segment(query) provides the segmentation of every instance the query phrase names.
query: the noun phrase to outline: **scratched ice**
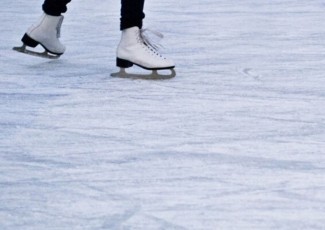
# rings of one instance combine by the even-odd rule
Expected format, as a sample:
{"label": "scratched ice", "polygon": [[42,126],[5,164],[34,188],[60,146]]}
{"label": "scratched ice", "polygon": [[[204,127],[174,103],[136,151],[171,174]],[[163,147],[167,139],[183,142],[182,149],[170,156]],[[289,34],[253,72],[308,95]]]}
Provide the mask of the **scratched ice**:
{"label": "scratched ice", "polygon": [[16,53],[10,49],[20,44],[20,39],[27,28],[39,17],[41,1],[3,0],[0,12],[1,35],[0,42],[0,230],[60,229],[64,230],[105,229],[191,229],[195,230],[240,229],[325,229],[325,39],[324,0],[278,0],[267,1],[251,0],[217,0],[147,1],[145,26],[164,33],[164,54],[177,62],[177,77],[169,80],[154,81],[111,78],[110,73],[115,72],[115,49],[119,40],[119,1],[84,0],[72,1],[62,28],[62,41],[67,47],[66,53],[58,60],[47,60]]}

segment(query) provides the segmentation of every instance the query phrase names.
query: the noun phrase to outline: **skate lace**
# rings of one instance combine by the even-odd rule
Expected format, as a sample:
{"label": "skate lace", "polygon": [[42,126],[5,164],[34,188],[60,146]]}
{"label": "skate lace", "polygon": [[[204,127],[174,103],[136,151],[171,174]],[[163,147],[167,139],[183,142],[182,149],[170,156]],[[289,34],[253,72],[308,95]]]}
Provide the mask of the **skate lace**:
{"label": "skate lace", "polygon": [[152,49],[157,51],[161,48],[163,48],[163,47],[160,43],[164,36],[163,34],[157,31],[155,31],[147,28],[145,29],[141,29],[140,32],[140,37],[144,44]]}
{"label": "skate lace", "polygon": [[64,17],[62,15],[58,23],[56,28],[57,32],[57,38],[60,38],[61,36],[61,28],[63,21]]}

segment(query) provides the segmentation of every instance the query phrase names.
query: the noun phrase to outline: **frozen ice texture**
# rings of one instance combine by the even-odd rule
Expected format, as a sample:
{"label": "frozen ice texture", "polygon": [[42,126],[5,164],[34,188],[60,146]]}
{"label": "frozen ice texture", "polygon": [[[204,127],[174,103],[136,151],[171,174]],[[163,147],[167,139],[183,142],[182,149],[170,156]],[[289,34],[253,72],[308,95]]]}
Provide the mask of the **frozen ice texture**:
{"label": "frozen ice texture", "polygon": [[59,60],[51,61],[20,54],[10,49],[19,44],[22,34],[41,14],[40,1],[2,0],[3,6],[0,10],[1,35],[0,44],[0,230],[60,229],[65,230],[92,229],[191,229],[195,230],[236,229],[325,229],[325,39],[324,0],[279,0],[265,1],[251,0],[147,1],[145,26],[164,32],[165,54],[176,61],[177,77],[170,80],[156,81],[111,78],[110,73],[115,72],[115,50],[120,37],[119,26],[119,1],[83,0],[71,2],[62,29],[62,41],[67,47],[67,51]]}

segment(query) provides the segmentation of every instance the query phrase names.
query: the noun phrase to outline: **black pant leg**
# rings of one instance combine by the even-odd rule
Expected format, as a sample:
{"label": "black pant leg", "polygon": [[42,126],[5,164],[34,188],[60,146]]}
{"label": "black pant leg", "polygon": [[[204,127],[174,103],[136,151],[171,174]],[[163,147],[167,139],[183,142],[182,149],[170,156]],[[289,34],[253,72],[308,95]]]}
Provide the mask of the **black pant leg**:
{"label": "black pant leg", "polygon": [[145,16],[144,11],[143,13],[144,4],[144,0],[121,0],[121,21],[120,28],[121,30],[136,26],[137,26],[142,29],[142,22]]}
{"label": "black pant leg", "polygon": [[43,10],[46,14],[54,16],[59,16],[62,14],[60,13],[64,13],[67,11],[67,7],[66,5],[72,0],[45,0],[43,6]]}

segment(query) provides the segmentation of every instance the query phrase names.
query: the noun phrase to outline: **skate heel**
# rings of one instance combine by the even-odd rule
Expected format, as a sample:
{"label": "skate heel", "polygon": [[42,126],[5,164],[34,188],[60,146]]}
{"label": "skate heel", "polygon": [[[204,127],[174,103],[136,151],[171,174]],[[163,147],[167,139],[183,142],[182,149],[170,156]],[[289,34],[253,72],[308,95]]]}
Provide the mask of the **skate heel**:
{"label": "skate heel", "polygon": [[21,40],[25,45],[31,47],[35,48],[39,43],[40,42],[38,42],[33,39],[28,35],[27,34],[26,32]]}
{"label": "skate heel", "polygon": [[133,66],[133,63],[129,61],[123,59],[117,58],[116,61],[116,66],[120,67],[121,68],[128,68]]}

